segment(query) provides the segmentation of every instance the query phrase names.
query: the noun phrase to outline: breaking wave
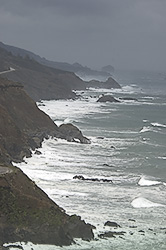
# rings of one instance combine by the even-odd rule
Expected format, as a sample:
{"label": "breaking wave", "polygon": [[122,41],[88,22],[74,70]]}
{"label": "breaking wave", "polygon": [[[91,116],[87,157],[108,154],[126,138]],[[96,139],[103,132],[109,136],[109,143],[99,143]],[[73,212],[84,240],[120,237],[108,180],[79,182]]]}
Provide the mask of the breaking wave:
{"label": "breaking wave", "polygon": [[166,124],[162,124],[155,122],[150,124],[155,127],[159,127],[166,128]]}
{"label": "breaking wave", "polygon": [[140,130],[140,134],[141,133],[152,131],[152,128],[149,126],[145,126]]}
{"label": "breaking wave", "polygon": [[158,207],[165,207],[165,205],[158,203],[153,202],[145,198],[141,197],[134,199],[131,203],[131,205],[135,208],[143,208]]}
{"label": "breaking wave", "polygon": [[162,182],[154,180],[149,180],[144,176],[142,177],[141,178],[138,183],[138,185],[143,186],[150,186],[162,184]]}

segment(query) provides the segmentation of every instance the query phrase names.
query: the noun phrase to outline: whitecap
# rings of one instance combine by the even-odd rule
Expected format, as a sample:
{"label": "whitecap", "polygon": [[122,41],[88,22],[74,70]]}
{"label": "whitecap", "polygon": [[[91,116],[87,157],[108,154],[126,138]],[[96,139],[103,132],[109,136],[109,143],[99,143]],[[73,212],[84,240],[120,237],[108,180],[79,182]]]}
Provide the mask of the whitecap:
{"label": "whitecap", "polygon": [[166,160],[166,156],[159,156],[158,159]]}
{"label": "whitecap", "polygon": [[149,180],[145,178],[147,177],[143,176],[143,178],[142,176],[138,183],[140,186],[150,186],[157,185],[161,184],[161,182],[153,180]]}
{"label": "whitecap", "polygon": [[145,96],[144,99],[156,100],[155,99],[155,97],[149,96]]}
{"label": "whitecap", "polygon": [[151,126],[144,126],[140,131],[140,133],[148,132],[152,130],[150,127]]}
{"label": "whitecap", "polygon": [[64,120],[64,124],[73,123],[75,121],[73,119],[67,118]]}
{"label": "whitecap", "polygon": [[141,197],[134,199],[131,203],[131,205],[135,208],[143,208],[158,207],[165,207],[165,205],[158,203],[153,202],[145,198]]}
{"label": "whitecap", "polygon": [[46,193],[51,197],[54,195],[65,196],[81,196],[85,197],[83,196],[88,196],[88,195],[87,193],[70,191],[65,190],[61,189],[49,188],[45,188]]}
{"label": "whitecap", "polygon": [[47,114],[55,121],[62,121],[66,123],[75,121],[76,122],[75,118],[77,117],[77,123],[80,118],[81,118],[88,115],[88,114],[97,113],[101,112],[100,108],[101,106],[101,104],[96,102],[95,100],[91,100],[87,102],[86,100],[74,100],[76,101],[70,100],[50,100],[48,101],[41,101],[43,102],[45,106],[39,106],[39,108]]}
{"label": "whitecap", "polygon": [[166,128],[166,124],[162,124],[157,122],[154,122],[150,124],[155,127],[159,127]]}
{"label": "whitecap", "polygon": [[62,120],[54,120],[54,123],[58,126],[59,126],[65,122]]}

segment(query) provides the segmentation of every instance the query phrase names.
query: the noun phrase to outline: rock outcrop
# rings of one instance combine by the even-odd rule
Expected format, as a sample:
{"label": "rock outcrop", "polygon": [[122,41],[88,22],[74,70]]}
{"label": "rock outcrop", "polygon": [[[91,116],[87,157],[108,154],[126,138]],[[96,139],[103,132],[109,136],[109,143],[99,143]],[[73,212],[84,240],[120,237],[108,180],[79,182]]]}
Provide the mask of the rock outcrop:
{"label": "rock outcrop", "polygon": [[70,124],[63,124],[59,126],[59,130],[62,134],[61,137],[65,136],[64,137],[64,139],[65,139],[70,142],[78,142],[86,144],[90,144],[90,140],[82,135],[82,132],[75,126],[69,123]]}
{"label": "rock outcrop", "polygon": [[96,101],[99,102],[121,102],[115,98],[111,95],[103,95]]}
{"label": "rock outcrop", "polygon": [[94,177],[90,178],[87,178],[81,175],[76,175],[72,178],[75,179],[86,181],[101,182],[105,182],[112,183],[112,180],[105,178],[100,178],[102,179],[98,178],[92,178]]}
{"label": "rock outcrop", "polygon": [[106,226],[113,227],[116,228],[121,226],[119,225],[115,222],[108,221],[103,225]]}
{"label": "rock outcrop", "polygon": [[88,82],[86,82],[86,86],[90,87],[101,88],[109,89],[113,88],[117,88],[118,89],[122,87],[116,82],[118,81],[116,81],[111,77],[110,77],[104,82],[96,80],[92,80]]}

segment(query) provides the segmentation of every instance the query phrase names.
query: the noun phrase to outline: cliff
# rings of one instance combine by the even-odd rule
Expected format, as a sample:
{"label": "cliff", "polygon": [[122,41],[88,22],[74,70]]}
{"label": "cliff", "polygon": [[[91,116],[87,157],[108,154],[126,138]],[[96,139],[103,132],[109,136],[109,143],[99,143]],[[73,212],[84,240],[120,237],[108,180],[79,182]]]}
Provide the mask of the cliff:
{"label": "cliff", "polygon": [[35,103],[26,93],[23,89],[23,87],[21,84],[15,83],[5,79],[0,78],[0,110],[1,114],[0,119],[0,153],[0,159],[3,158],[15,161],[20,161],[24,155],[29,156],[30,152],[29,148],[39,147],[41,142],[45,136],[54,132],[54,134],[58,133],[58,128],[50,118],[43,112],[39,110]]}
{"label": "cliff", "polygon": [[93,238],[92,227],[91,225],[87,224],[76,215],[70,216],[68,215],[58,206],[39,188],[20,170],[10,165],[0,164],[0,235],[0,246],[6,242],[29,241],[38,244],[53,244],[62,246],[63,245],[69,245],[74,242],[73,238],[81,238],[89,240]]}
{"label": "cliff", "polygon": [[[30,156],[30,148],[40,147],[43,139],[48,137],[49,135],[68,139],[68,133],[64,133],[62,128],[57,127],[51,119],[45,113],[38,109],[34,101],[26,94],[21,84],[12,82],[8,80],[0,78],[0,164],[0,245],[6,242],[29,241],[36,243],[63,245],[68,245],[72,243],[74,237],[89,239],[93,239],[92,227],[84,222],[77,216],[69,216],[60,208],[39,188],[19,169],[11,165],[11,161],[21,161],[24,156]],[[88,143],[88,139],[83,136],[76,127],[71,124],[69,134],[71,140],[78,137],[80,141],[84,139],[83,143]],[[76,132],[71,135],[72,130]]]}

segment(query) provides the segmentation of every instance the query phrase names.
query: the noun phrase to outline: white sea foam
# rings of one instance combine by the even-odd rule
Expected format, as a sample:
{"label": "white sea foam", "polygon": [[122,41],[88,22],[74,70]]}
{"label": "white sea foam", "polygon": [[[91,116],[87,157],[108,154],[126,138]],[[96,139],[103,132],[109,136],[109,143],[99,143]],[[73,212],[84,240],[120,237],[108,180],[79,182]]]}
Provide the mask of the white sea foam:
{"label": "white sea foam", "polygon": [[66,196],[88,196],[88,195],[87,193],[70,191],[61,189],[60,191],[60,189],[46,188],[45,187],[45,191],[48,195],[49,193],[49,196],[55,195]]}
{"label": "white sea foam", "polygon": [[64,124],[70,123],[74,122],[74,120],[69,118],[67,118],[64,120]]}
{"label": "white sea foam", "polygon": [[100,89],[96,88],[98,89],[91,87],[87,90],[90,91],[96,92],[99,93],[97,92],[104,93],[102,92],[107,93],[112,93],[113,91],[113,89],[101,88]]}
{"label": "white sea foam", "polygon": [[57,100],[59,101],[53,100],[47,101],[43,101],[44,106],[39,106],[40,109],[46,113],[55,121],[73,121],[77,122],[77,119],[79,119],[87,115],[88,114],[99,113],[101,112],[100,108],[102,105],[101,103],[97,103],[95,99],[91,98],[90,101],[84,100],[85,99],[73,101],[74,100]]}
{"label": "white sea foam", "polygon": [[132,94],[136,93],[141,92],[141,90],[138,86],[126,85],[124,86],[123,86],[120,88],[110,88],[112,89],[104,88],[99,88],[101,89],[90,87],[88,90],[96,92],[100,91],[98,92],[111,93],[117,93],[124,94],[122,93]]}
{"label": "white sea foam", "polygon": [[131,203],[131,205],[135,208],[143,208],[158,207],[165,207],[165,205],[158,203],[153,202],[145,198],[141,197],[134,199]]}
{"label": "white sea foam", "polygon": [[158,159],[161,159],[166,160],[166,156],[159,156]]}
{"label": "white sea foam", "polygon": [[155,97],[149,96],[145,96],[144,99],[149,99],[147,100],[151,99],[149,100],[155,100],[157,98]]}
{"label": "white sea foam", "polygon": [[155,127],[159,127],[166,128],[166,124],[162,124],[157,122],[154,122],[150,124]]}
{"label": "white sea foam", "polygon": [[144,176],[142,177],[141,178],[138,183],[140,186],[149,186],[158,185],[162,183],[163,182],[161,182],[154,180],[149,180]]}
{"label": "white sea foam", "polygon": [[141,133],[152,131],[152,128],[149,126],[145,126],[140,130],[140,134]]}

